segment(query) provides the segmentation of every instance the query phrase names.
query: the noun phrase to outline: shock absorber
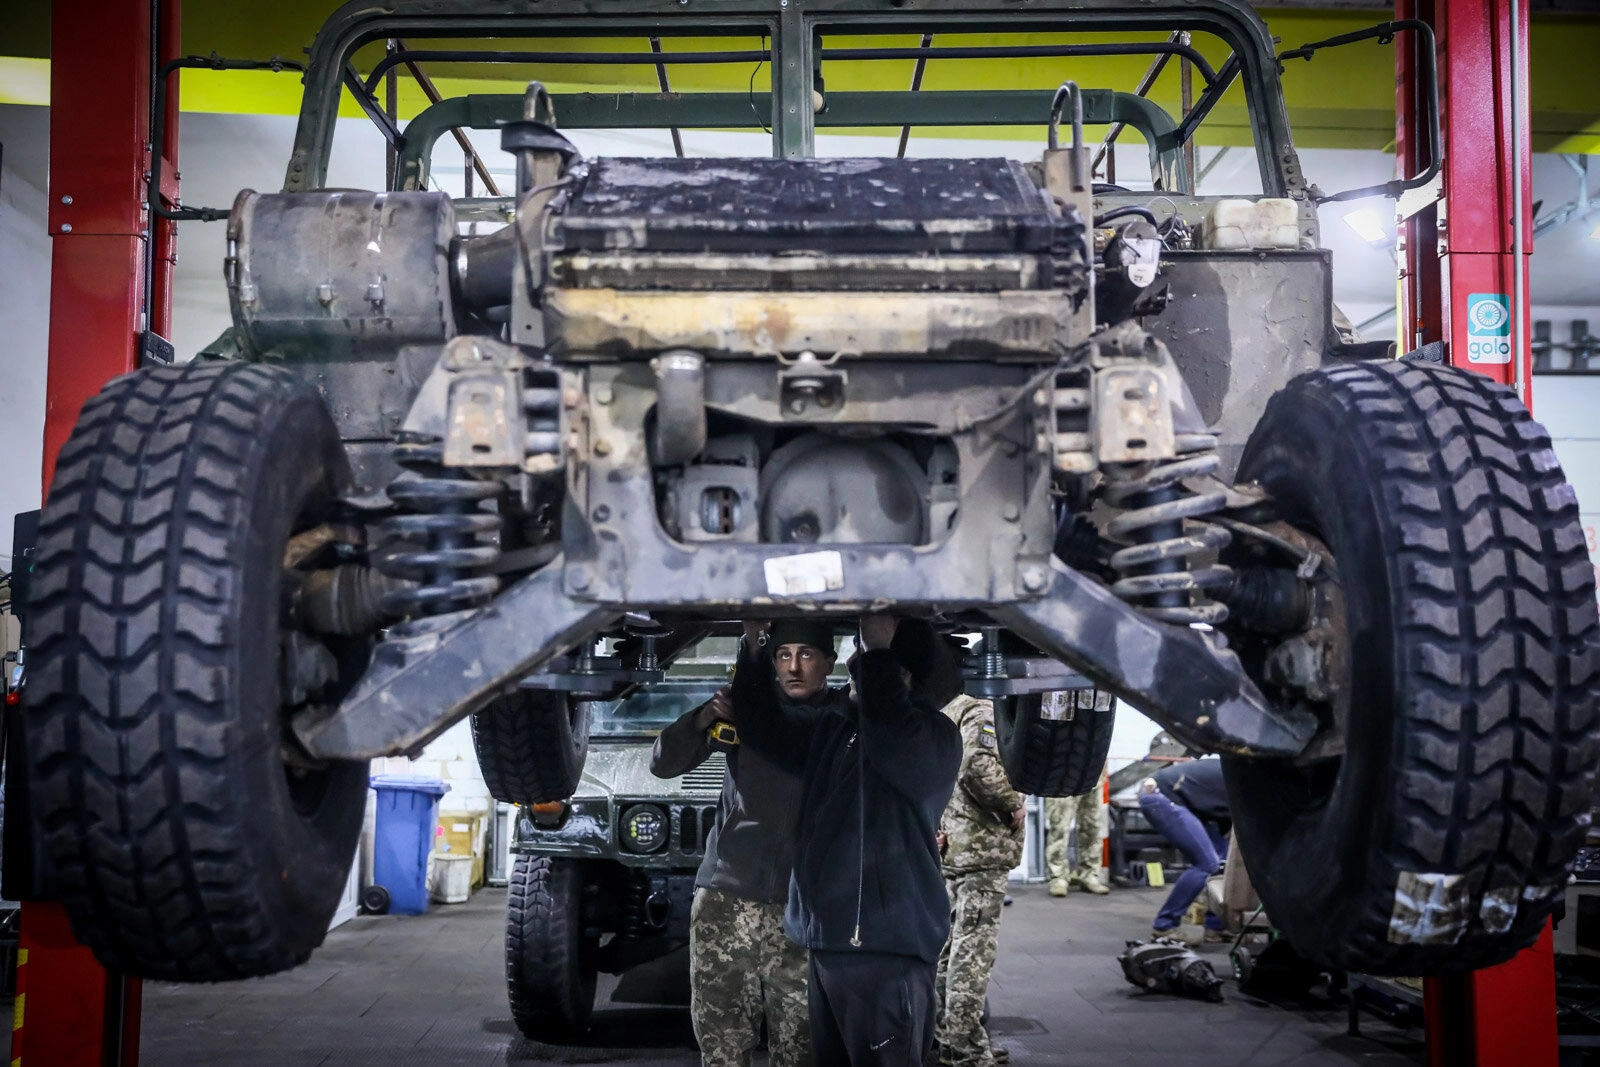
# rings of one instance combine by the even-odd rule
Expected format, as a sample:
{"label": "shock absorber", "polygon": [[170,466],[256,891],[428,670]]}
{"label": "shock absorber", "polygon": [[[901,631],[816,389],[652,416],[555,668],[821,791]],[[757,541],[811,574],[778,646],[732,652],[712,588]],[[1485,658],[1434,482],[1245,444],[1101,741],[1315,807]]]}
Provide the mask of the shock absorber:
{"label": "shock absorber", "polygon": [[407,617],[436,616],[477,606],[491,598],[501,585],[496,576],[478,573],[500,557],[499,547],[481,542],[479,537],[499,531],[499,515],[479,510],[481,503],[503,492],[497,482],[453,476],[443,464],[441,444],[402,442],[394,447],[397,463],[421,476],[398,479],[388,486],[387,495],[406,512],[384,521],[382,529],[404,547],[381,555],[375,564],[385,573],[420,583],[384,596],[384,610]]}
{"label": "shock absorber", "polygon": [[1135,543],[1112,554],[1109,565],[1120,575],[1111,591],[1156,618],[1173,623],[1218,625],[1228,618],[1228,607],[1212,599],[1208,592],[1231,582],[1232,569],[1217,563],[1195,567],[1196,558],[1216,553],[1232,539],[1227,529],[1202,519],[1224,508],[1227,498],[1221,491],[1196,493],[1181,484],[1183,479],[1210,474],[1220,467],[1213,434],[1178,434],[1176,458],[1148,463],[1105,465],[1106,501],[1123,511],[1106,526],[1109,535]]}

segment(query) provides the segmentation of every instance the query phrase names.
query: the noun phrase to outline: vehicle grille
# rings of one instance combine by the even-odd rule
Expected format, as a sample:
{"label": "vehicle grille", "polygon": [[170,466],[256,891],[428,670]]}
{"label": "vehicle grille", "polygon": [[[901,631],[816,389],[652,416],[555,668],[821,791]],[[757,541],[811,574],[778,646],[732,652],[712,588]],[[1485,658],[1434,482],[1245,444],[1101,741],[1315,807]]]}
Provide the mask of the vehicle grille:
{"label": "vehicle grille", "polygon": [[679,827],[679,847],[681,852],[689,855],[703,853],[708,839],[715,823],[717,809],[713,806],[700,808],[688,807],[680,808],[677,812]]}
{"label": "vehicle grille", "polygon": [[691,795],[704,796],[715,796],[720,794],[726,768],[726,756],[719,752],[713,754],[701,765],[683,776],[680,787],[682,791]]}

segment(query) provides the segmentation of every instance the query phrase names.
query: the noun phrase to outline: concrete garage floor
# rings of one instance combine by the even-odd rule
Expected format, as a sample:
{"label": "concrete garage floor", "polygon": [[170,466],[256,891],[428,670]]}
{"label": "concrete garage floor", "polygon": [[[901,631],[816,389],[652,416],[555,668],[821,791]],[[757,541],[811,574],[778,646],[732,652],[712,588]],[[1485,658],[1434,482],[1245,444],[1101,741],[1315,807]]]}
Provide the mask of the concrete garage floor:
{"label": "concrete garage floor", "polygon": [[[602,976],[593,1030],[581,1045],[562,1047],[530,1043],[514,1030],[506,1004],[502,973],[504,890],[483,890],[467,904],[436,908],[424,917],[360,917],[335,930],[308,965],[269,979],[210,986],[146,984],[141,1061],[152,1064],[296,1067],[376,1065],[647,1064],[698,1064],[687,1014],[686,965],[681,954],[618,980]],[[1082,1067],[1400,1064],[1423,1063],[1418,1033],[1401,1033],[1368,1016],[1360,1039],[1345,1036],[1345,1010],[1336,1004],[1290,1011],[1239,994],[1230,981],[1222,1005],[1142,994],[1125,982],[1115,959],[1127,938],[1145,937],[1163,890],[1118,890],[1109,896],[1051,899],[1042,887],[1020,887],[1002,921],[1000,954],[991,988],[992,1031],[1016,1064]],[[1204,948],[1220,976],[1230,975],[1225,945]]]}

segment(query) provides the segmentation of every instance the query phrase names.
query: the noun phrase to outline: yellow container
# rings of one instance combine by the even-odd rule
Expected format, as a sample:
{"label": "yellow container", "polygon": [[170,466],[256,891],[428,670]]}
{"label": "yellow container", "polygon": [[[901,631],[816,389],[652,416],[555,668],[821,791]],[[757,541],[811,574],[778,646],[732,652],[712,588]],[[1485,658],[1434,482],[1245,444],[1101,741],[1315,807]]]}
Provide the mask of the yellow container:
{"label": "yellow container", "polygon": [[475,889],[484,885],[484,858],[483,841],[484,815],[480,813],[441,812],[439,816],[439,828],[435,842],[435,850],[454,856],[468,855],[472,857],[470,886]]}

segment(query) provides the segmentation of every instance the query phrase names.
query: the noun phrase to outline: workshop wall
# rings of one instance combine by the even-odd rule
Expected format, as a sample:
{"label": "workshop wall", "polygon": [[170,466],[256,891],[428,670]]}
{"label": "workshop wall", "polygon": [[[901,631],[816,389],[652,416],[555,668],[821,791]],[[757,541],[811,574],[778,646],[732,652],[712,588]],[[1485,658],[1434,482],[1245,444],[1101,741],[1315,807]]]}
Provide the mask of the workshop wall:
{"label": "workshop wall", "polygon": [[[1595,417],[1600,408],[1600,375],[1534,375],[1533,380],[1533,413],[1550,433],[1567,478],[1577,492],[1589,553],[1600,578],[1600,472],[1600,424]],[[1554,321],[1558,340],[1565,334],[1565,322],[1550,312],[1558,312],[1564,317],[1587,318],[1600,327],[1600,306],[1578,315],[1573,308],[1544,309],[1544,313],[1535,305],[1535,317],[1551,317]]]}
{"label": "workshop wall", "polygon": [[5,341],[0,353],[0,455],[6,458],[0,465],[0,569],[10,570],[13,514],[39,507],[48,329],[51,247],[46,231],[48,114],[47,109],[0,104],[0,262],[4,268],[4,280],[0,284],[0,337]]}

